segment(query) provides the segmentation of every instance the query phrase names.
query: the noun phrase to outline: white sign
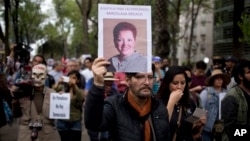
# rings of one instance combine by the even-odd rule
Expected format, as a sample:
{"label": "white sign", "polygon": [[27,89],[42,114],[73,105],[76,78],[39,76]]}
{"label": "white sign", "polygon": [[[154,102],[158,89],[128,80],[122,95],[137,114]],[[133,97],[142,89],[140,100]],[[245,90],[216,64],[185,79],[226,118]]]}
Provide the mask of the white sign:
{"label": "white sign", "polygon": [[[133,5],[127,5],[105,4],[99,4],[98,7],[98,57],[103,57],[112,63],[107,69],[113,72],[151,72],[152,54],[152,43],[151,10],[151,6]],[[117,62],[119,58],[119,63]]]}
{"label": "white sign", "polygon": [[69,119],[70,117],[70,93],[65,93],[61,94],[55,93],[51,93],[50,96],[50,109],[49,118],[52,119]]}

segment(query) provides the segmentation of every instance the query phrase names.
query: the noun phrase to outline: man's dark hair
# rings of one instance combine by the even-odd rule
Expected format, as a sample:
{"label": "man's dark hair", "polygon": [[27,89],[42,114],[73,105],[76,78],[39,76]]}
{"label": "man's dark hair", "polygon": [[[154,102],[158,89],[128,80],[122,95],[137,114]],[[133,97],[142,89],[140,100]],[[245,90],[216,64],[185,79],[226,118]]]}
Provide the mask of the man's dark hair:
{"label": "man's dark hair", "polygon": [[84,59],[84,63],[86,60],[90,60],[88,61],[92,63],[93,61],[94,60],[90,57],[87,57]]}
{"label": "man's dark hair", "polygon": [[207,65],[204,61],[200,60],[201,61],[196,62],[196,69],[206,70],[207,66]]}
{"label": "man's dark hair", "polygon": [[245,59],[241,59],[243,60],[239,60],[237,64],[235,65],[233,75],[236,83],[239,84],[240,84],[241,80],[240,80],[239,76],[244,77],[245,72],[244,69],[246,68],[250,69],[250,61]]}

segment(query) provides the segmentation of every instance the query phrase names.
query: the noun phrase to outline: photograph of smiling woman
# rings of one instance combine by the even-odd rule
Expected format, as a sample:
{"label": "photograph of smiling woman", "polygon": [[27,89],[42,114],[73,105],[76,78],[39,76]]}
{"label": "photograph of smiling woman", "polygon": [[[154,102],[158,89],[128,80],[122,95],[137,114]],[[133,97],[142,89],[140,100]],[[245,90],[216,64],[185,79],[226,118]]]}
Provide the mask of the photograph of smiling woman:
{"label": "photograph of smiling woman", "polygon": [[[115,25],[113,29],[113,43],[116,50],[116,55],[112,56],[113,57],[108,58],[108,61],[112,63],[107,67],[108,71],[115,72],[147,72],[147,57],[142,53],[137,51],[136,48],[137,39],[138,31],[135,25],[129,22],[123,21],[122,21]],[[147,46],[142,47],[146,50],[147,50]]]}

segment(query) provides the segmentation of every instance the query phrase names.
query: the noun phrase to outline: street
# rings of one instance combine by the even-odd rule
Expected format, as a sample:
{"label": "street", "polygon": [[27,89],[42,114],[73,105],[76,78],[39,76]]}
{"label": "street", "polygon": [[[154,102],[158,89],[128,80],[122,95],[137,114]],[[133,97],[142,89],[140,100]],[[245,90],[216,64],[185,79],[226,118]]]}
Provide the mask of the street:
{"label": "street", "polygon": [[[17,121],[14,121],[13,125],[11,127],[8,125],[5,126],[0,128],[0,141],[17,141]],[[87,134],[86,129],[84,129],[82,135],[82,141],[89,141],[88,135]]]}

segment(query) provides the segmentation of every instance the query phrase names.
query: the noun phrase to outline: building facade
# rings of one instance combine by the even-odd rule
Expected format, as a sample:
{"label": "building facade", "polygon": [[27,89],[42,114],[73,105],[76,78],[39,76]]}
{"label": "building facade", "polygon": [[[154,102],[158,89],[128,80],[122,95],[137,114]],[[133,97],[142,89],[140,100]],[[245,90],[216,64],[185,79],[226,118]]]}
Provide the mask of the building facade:
{"label": "building facade", "polygon": [[[199,13],[198,13],[193,32],[191,51],[191,55],[190,62],[192,63],[196,62],[200,60],[204,60],[204,58],[210,58],[212,57],[213,41],[213,11],[207,11],[202,8],[201,8]],[[184,37],[179,40],[178,52],[177,57],[178,55],[178,64],[181,65],[186,64],[187,62],[188,44],[190,36],[190,19],[184,14],[181,15],[180,20],[180,34],[184,34],[183,35],[179,35]],[[186,23],[188,26],[187,28],[185,25]]]}
{"label": "building facade", "polygon": [[222,56],[222,57],[230,55],[232,55],[240,59],[241,58],[249,58],[250,56],[250,49],[248,44],[241,42],[240,43],[240,38],[244,37],[243,36],[243,35],[240,28],[239,28],[238,24],[241,20],[241,16],[244,11],[248,10],[249,5],[250,1],[248,0],[215,0],[214,5],[214,39],[213,54],[217,56]]}

